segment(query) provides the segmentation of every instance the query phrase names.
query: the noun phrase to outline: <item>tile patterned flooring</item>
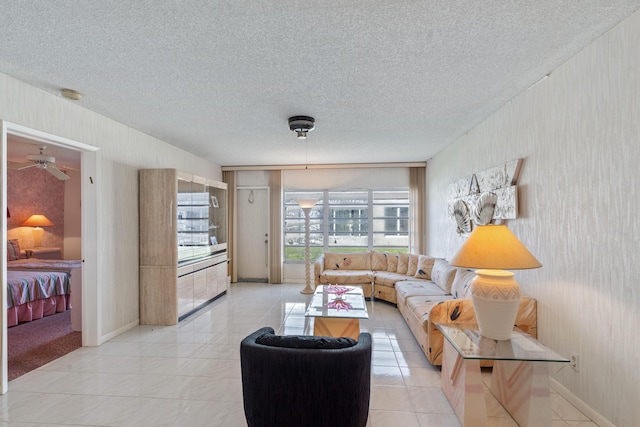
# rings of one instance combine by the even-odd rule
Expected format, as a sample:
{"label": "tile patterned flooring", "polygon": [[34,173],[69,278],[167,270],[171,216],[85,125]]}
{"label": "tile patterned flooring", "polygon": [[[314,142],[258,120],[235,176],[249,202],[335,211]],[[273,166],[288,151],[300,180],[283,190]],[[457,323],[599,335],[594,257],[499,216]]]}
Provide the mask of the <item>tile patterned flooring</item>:
{"label": "tile patterned flooring", "polygon": [[[242,283],[232,285],[228,294],[175,327],[138,326],[100,346],[82,348],[9,383],[9,392],[0,397],[0,426],[245,426],[240,375],[239,344],[242,338],[262,326],[271,326],[280,334],[309,333],[313,321],[304,317],[305,304],[311,297],[299,294],[302,285],[276,285]],[[460,425],[440,388],[440,369],[430,366],[396,308],[378,300],[368,304],[370,319],[361,322],[361,328],[372,333],[374,344],[369,427],[456,426]],[[556,393],[552,393],[553,427],[597,427],[588,418]],[[517,425],[491,395],[487,394],[491,427]]]}

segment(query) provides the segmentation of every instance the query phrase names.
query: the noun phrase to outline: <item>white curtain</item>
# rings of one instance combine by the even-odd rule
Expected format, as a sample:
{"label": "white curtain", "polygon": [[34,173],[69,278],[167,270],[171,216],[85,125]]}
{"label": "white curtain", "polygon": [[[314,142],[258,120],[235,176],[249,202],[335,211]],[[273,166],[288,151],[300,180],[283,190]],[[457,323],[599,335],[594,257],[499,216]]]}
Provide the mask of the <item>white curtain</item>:
{"label": "white curtain", "polygon": [[227,252],[230,259],[228,266],[228,274],[231,278],[232,283],[237,283],[237,251],[235,243],[237,234],[236,233],[237,230],[235,218],[236,210],[236,171],[223,171],[222,175],[223,181],[228,185],[227,192],[227,231],[228,235],[227,242]]}
{"label": "white curtain", "polygon": [[409,245],[409,249],[411,253],[418,254],[423,254],[425,250],[424,227],[425,209],[426,167],[411,167],[409,170],[409,194],[410,206]]}
{"label": "white curtain", "polygon": [[270,215],[269,234],[269,281],[273,284],[279,284],[283,282],[282,235],[282,214],[283,198],[282,177],[283,175],[281,170],[271,170],[269,176],[270,201],[269,202]]}

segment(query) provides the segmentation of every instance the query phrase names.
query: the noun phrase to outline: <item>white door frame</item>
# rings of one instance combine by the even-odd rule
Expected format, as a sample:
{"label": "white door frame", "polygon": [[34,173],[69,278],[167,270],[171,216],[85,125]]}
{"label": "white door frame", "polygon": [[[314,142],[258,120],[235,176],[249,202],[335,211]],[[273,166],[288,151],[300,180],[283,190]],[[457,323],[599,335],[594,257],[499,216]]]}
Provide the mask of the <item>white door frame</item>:
{"label": "white door frame", "polygon": [[[82,346],[96,346],[100,344],[101,314],[99,299],[99,288],[97,259],[98,237],[97,228],[99,213],[97,207],[97,196],[99,189],[100,181],[97,176],[99,149],[96,147],[1,120],[1,144],[0,173],[2,196],[0,212],[5,212],[7,208],[7,135],[10,134],[34,141],[57,146],[81,152],[81,191],[82,229],[81,233],[82,257]],[[7,291],[5,284],[7,280],[6,245],[2,244],[2,304],[0,321],[2,365],[0,372],[2,395],[8,391],[7,309],[6,305]],[[0,238],[5,242],[7,237],[7,220],[6,215],[1,215]]]}

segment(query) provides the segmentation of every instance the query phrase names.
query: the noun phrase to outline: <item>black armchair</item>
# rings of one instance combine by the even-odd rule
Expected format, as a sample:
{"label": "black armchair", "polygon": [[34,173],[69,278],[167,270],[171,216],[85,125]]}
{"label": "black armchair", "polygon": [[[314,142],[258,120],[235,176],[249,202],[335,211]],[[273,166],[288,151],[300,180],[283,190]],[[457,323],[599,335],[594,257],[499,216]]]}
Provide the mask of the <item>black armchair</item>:
{"label": "black armchair", "polygon": [[362,427],[366,425],[369,410],[372,341],[370,333],[361,333],[358,339],[295,335],[285,336],[274,335],[274,330],[266,326],[246,337],[241,343],[240,350],[244,407],[248,426],[283,427],[291,426],[318,427],[331,426]]}

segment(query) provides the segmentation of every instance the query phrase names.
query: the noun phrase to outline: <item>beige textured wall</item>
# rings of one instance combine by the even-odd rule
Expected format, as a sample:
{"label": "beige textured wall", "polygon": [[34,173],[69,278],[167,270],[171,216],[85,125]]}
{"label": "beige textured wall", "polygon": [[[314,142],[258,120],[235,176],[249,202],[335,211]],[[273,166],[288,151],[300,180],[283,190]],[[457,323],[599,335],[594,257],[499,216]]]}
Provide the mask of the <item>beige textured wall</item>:
{"label": "beige textured wall", "polygon": [[83,286],[95,286],[98,290],[101,302],[101,322],[102,336],[106,336],[138,320],[139,316],[138,249],[138,168],[175,168],[190,171],[200,176],[221,181],[222,172],[219,166],[98,114],[82,108],[82,102],[77,104],[24,83],[11,77],[0,74],[0,119],[98,147],[99,151],[97,170],[101,191],[97,198],[100,222],[96,224],[98,239],[98,283],[84,283]]}
{"label": "beige textured wall", "polygon": [[446,218],[446,189],[448,184],[459,178],[516,158],[525,158],[519,182],[520,217],[507,224],[544,265],[541,269],[515,273],[525,293],[538,299],[539,339],[566,357],[575,352],[580,358],[580,373],[568,367],[553,375],[563,386],[616,426],[637,426],[640,419],[640,376],[637,359],[640,352],[640,265],[637,254],[640,244],[640,231],[638,187],[640,174],[640,13],[636,13],[498,111],[427,163],[427,226],[428,254],[451,258],[463,241],[456,235],[454,222]]}

